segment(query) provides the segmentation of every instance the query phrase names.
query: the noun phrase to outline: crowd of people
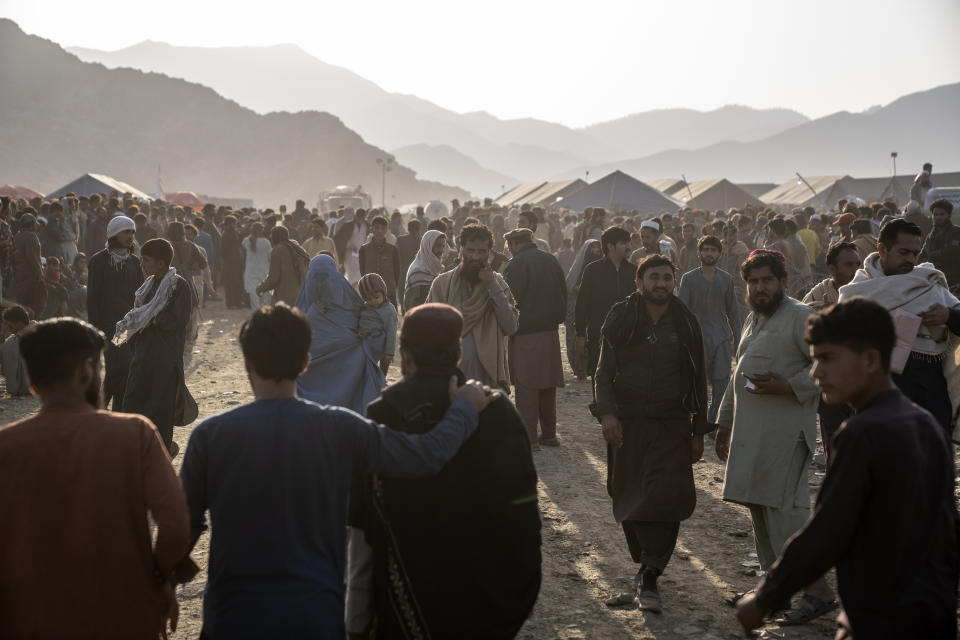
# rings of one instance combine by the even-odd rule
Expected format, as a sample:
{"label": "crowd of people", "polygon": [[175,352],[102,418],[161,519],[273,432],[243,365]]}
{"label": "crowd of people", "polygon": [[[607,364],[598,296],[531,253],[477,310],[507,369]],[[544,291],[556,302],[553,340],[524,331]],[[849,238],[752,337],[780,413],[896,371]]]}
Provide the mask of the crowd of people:
{"label": "crowd of people", "polygon": [[[614,212],[597,207],[578,212],[455,201],[448,217],[346,208],[334,211],[233,209],[208,205],[199,211],[116,193],[45,201],[3,200],[0,215],[0,287],[4,308],[0,362],[8,395],[37,394],[40,413],[0,428],[0,475],[19,490],[0,495],[0,637],[156,637],[177,626],[176,585],[195,577],[190,551],[210,528],[203,637],[511,638],[533,609],[541,583],[540,528],[533,451],[564,443],[557,429],[557,389],[565,385],[560,326],[573,376],[592,383],[594,400],[582,415],[597,420],[608,450],[608,491],[636,570],[631,592],[612,594],[606,605],[660,613],[666,605],[658,581],[673,556],[682,522],[697,510],[693,467],[709,439],[725,469],[722,499],[748,507],[763,578],[755,590],[729,598],[748,634],[767,620],[801,625],[840,608],[838,638],[954,638],[957,624],[958,536],[952,447],[954,353],[960,333],[960,230],[951,223],[952,203],[937,199],[925,213],[912,204],[839,202],[830,210],[734,208],[726,211]],[[172,428],[198,419],[183,369],[206,301],[222,299],[227,308],[249,310],[238,341],[255,400],[195,425],[177,479],[170,461],[179,454]],[[828,471],[812,512],[807,479],[820,431]],[[390,366],[400,367],[400,381],[385,385]],[[840,590],[835,594],[825,576],[835,567]],[[926,168],[918,188],[930,188]]]}

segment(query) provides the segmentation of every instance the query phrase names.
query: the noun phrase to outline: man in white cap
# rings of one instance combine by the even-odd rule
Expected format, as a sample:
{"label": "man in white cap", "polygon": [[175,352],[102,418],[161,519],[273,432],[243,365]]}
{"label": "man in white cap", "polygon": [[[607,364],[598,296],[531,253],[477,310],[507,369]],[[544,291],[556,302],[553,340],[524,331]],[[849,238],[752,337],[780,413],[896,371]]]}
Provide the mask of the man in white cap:
{"label": "man in white cap", "polygon": [[629,262],[636,264],[646,256],[658,254],[663,255],[674,261],[676,258],[668,243],[661,242],[661,236],[662,230],[660,222],[654,218],[641,223],[640,233],[642,246],[636,250],[630,255]]}
{"label": "man in white cap", "polygon": [[[136,225],[133,220],[125,216],[117,216],[110,220],[107,226],[107,242],[105,247],[89,258],[88,269],[87,306],[89,322],[104,333],[110,341],[113,337],[117,323],[134,305],[136,291],[144,281],[144,276],[139,258],[134,254]],[[105,352],[104,407],[108,406],[112,397],[114,411],[121,411],[131,355],[129,344],[114,346],[110,344]]]}

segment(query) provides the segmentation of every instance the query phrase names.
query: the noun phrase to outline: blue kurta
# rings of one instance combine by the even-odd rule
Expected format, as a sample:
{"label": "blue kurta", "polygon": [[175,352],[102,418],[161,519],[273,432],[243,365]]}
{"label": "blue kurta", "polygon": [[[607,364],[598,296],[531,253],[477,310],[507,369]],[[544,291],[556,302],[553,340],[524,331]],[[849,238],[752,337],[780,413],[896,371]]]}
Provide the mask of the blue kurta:
{"label": "blue kurta", "polygon": [[321,406],[298,398],[261,399],[206,420],[193,430],[180,473],[190,510],[193,544],[205,528],[205,512],[209,509],[212,532],[204,608],[204,638],[344,638],[344,578],[348,495],[353,474],[374,472],[395,477],[425,476],[438,472],[476,428],[478,416],[467,400],[456,400],[433,431],[412,436],[377,425],[346,409]]}

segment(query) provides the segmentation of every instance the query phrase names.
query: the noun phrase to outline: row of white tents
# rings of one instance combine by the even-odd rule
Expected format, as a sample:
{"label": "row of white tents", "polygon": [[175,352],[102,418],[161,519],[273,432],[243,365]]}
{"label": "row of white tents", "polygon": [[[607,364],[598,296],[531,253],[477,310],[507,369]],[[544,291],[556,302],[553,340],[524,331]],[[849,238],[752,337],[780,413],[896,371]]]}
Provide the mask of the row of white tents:
{"label": "row of white tents", "polygon": [[[575,211],[590,207],[600,207],[615,211],[637,211],[643,214],[652,214],[684,207],[714,210],[745,206],[783,208],[811,206],[819,210],[832,209],[840,199],[854,197],[870,202],[892,198],[902,205],[907,203],[914,176],[857,179],[847,175],[797,177],[778,185],[770,183],[736,184],[722,178],[689,182],[682,179],[661,179],[644,182],[617,170],[590,184],[578,179],[559,182],[524,183],[511,189],[495,200],[496,204],[509,207],[527,204],[544,207],[555,206]],[[934,174],[933,179],[935,185],[960,185],[960,172]]]}

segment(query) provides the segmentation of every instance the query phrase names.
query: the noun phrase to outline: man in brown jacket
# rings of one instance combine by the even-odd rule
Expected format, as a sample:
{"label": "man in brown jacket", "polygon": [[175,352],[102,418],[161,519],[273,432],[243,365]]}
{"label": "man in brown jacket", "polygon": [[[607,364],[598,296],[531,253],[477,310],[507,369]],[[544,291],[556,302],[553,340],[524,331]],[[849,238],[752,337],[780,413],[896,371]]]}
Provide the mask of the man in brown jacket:
{"label": "man in brown jacket", "polygon": [[[21,338],[20,348],[41,407],[38,415],[0,427],[0,512],[0,636],[11,638],[95,637],[100,638],[157,638],[168,624],[176,629],[177,607],[171,580],[175,566],[185,557],[189,542],[189,518],[184,494],[154,425],[141,416],[100,410],[101,356],[106,341],[101,331],[77,319],[52,319],[30,327]],[[147,511],[158,528],[155,547],[152,543]]]}
{"label": "man in brown jacket", "polygon": [[260,295],[272,291],[274,303],[284,302],[291,306],[295,305],[303,282],[307,272],[310,257],[296,240],[290,240],[288,228],[280,226],[271,229],[270,238],[272,246],[270,257],[269,273],[256,289],[256,293]]}

